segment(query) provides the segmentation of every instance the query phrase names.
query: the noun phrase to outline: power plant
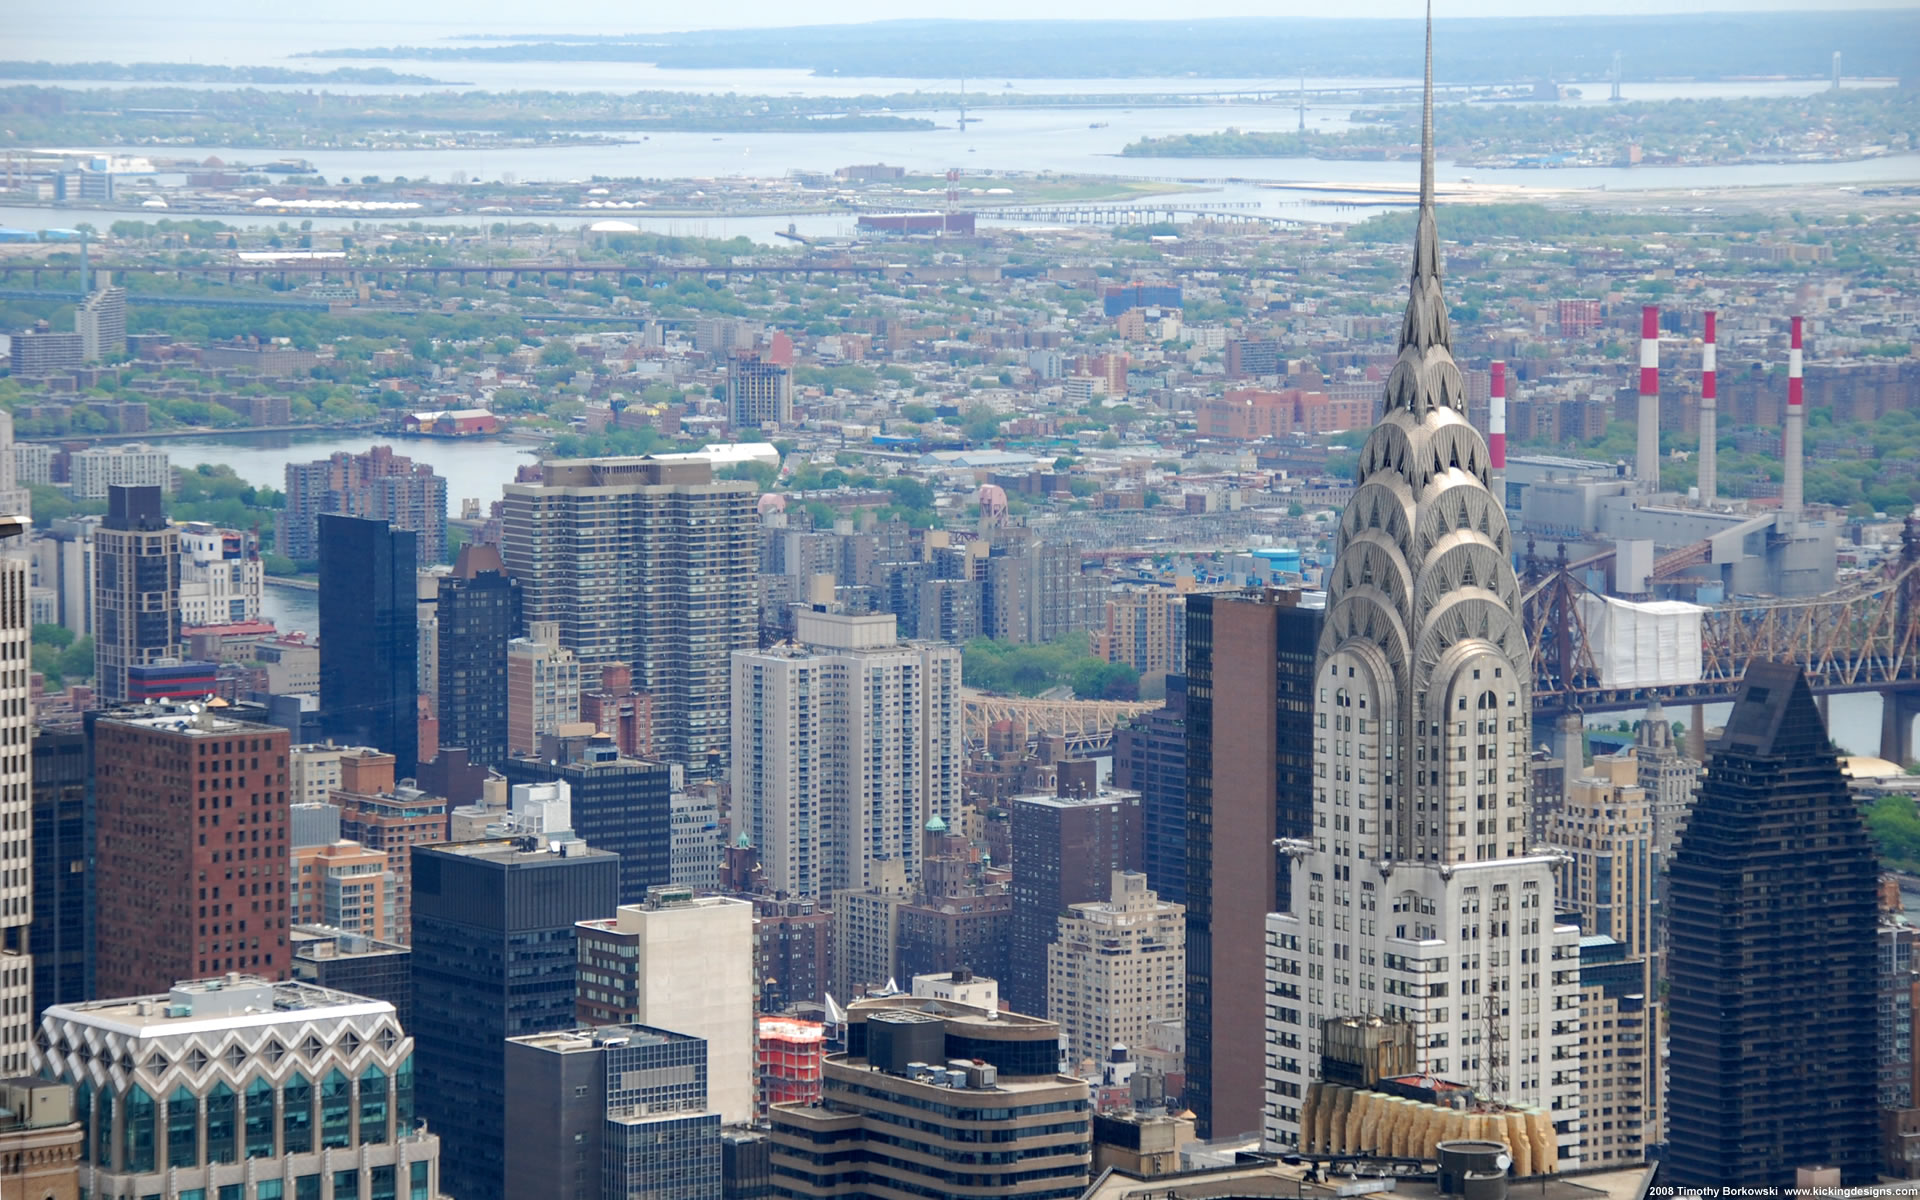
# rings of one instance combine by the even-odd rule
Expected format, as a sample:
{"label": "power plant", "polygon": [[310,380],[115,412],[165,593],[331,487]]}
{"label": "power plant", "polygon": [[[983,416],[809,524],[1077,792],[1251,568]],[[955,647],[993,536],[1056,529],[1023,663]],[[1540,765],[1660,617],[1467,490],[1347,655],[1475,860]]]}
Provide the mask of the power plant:
{"label": "power plant", "polygon": [[1804,499],[1803,319],[1792,317],[1782,449],[1783,479],[1778,507],[1722,497],[1717,481],[1717,311],[1706,311],[1700,351],[1698,482],[1686,495],[1661,489],[1660,311],[1656,305],[1642,307],[1634,461],[1624,464],[1524,455],[1509,461],[1504,451],[1507,364],[1494,362],[1490,370],[1489,445],[1492,470],[1503,481],[1499,494],[1517,515],[1516,526],[1521,551],[1547,562],[1563,551],[1590,590],[1618,598],[1717,604],[1744,596],[1805,597],[1830,591],[1836,583],[1836,523],[1806,518]]}

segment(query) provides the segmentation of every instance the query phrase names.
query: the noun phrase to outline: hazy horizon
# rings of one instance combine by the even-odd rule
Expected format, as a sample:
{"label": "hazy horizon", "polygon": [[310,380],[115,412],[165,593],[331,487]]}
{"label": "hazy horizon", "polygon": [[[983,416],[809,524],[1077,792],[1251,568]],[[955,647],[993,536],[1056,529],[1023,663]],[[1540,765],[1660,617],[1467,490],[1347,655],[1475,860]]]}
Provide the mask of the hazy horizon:
{"label": "hazy horizon", "polygon": [[[579,0],[549,7],[533,18],[522,4],[499,0],[474,0],[460,4],[416,3],[396,7],[367,0],[347,0],[327,6],[324,16],[282,2],[246,6],[215,0],[190,0],[161,10],[142,0],[105,0],[85,7],[34,7],[17,14],[3,57],[48,57],[49,44],[71,44],[71,61],[97,59],[114,44],[115,34],[147,25],[165,26],[178,36],[201,24],[212,40],[231,29],[252,40],[285,40],[287,51],[328,46],[390,45],[478,36],[687,33],[708,30],[825,26],[929,19],[1015,21],[1078,20],[1154,21],[1236,18],[1410,20],[1424,12],[1416,0],[1351,0],[1333,15],[1317,0],[1194,0],[1173,16],[1161,5],[1135,0],[1060,0],[1041,7],[1015,0],[980,0],[960,18],[946,13],[905,12],[885,0],[833,0],[800,9],[782,0],[747,0],[702,12],[700,21],[686,21],[679,10],[640,11],[614,0]],[[1800,12],[1894,11],[1920,8],[1920,0],[1850,0],[1842,4],[1810,4],[1803,0],[1560,0],[1544,11],[1537,0],[1455,0],[1437,6],[1435,17],[1443,20]],[[200,58],[222,58],[216,41]]]}

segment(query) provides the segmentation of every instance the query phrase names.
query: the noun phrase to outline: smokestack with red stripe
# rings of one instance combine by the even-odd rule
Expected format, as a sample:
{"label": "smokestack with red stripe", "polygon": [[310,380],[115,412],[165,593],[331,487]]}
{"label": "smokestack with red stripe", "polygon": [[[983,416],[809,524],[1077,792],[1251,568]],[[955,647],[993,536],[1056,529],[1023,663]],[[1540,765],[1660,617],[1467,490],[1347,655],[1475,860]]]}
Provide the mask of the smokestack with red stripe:
{"label": "smokestack with red stripe", "polygon": [[1643,306],[1637,432],[1636,476],[1650,492],[1657,492],[1660,486],[1659,455],[1658,307],[1651,305]]}
{"label": "smokestack with red stripe", "polygon": [[1502,361],[1493,361],[1490,370],[1489,436],[1491,491],[1504,508],[1507,500],[1504,480],[1506,460],[1506,364]]}
{"label": "smokestack with red stripe", "polygon": [[1783,452],[1784,474],[1781,510],[1785,516],[1799,516],[1803,507],[1804,467],[1803,462],[1804,416],[1803,387],[1803,318],[1794,316],[1791,323],[1791,341],[1789,363],[1788,396]]}
{"label": "smokestack with red stripe", "polygon": [[1710,506],[1716,501],[1717,475],[1716,453],[1717,421],[1716,356],[1716,313],[1710,309],[1704,313],[1704,334],[1701,365],[1702,376],[1699,418],[1699,438],[1697,486],[1701,505]]}

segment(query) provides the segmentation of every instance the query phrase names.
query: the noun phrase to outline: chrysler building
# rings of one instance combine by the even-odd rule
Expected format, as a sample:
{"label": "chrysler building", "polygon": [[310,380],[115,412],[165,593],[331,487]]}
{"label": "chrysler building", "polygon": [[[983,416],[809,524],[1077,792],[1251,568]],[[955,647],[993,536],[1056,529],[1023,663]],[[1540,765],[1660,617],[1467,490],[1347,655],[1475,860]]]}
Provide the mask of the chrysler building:
{"label": "chrysler building", "polygon": [[1419,1072],[1469,1087],[1483,1100],[1550,1114],[1563,1161],[1578,1148],[1579,930],[1554,923],[1554,856],[1529,850],[1530,656],[1507,516],[1489,488],[1489,447],[1466,417],[1466,384],[1452,356],[1435,218],[1431,16],[1429,12],[1420,195],[1409,296],[1381,418],[1360,452],[1354,496],[1340,517],[1317,658],[1312,837],[1280,844],[1293,859],[1291,911],[1268,916],[1267,1145],[1299,1147],[1301,1103],[1321,1073],[1323,1021],[1372,1016],[1409,1025]]}

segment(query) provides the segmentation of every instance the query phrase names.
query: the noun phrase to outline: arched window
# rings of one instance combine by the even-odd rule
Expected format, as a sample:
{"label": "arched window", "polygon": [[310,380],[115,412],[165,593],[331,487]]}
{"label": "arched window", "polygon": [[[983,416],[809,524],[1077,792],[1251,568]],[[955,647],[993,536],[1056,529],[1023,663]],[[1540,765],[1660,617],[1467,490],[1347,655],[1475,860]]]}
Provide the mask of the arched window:
{"label": "arched window", "polygon": [[369,1065],[359,1078],[359,1139],[362,1144],[379,1144],[387,1141],[388,1099],[388,1078],[377,1065]]}
{"label": "arched window", "polygon": [[182,1084],[170,1095],[167,1105],[167,1163],[169,1167],[191,1167],[199,1164],[198,1130],[201,1106],[198,1098]]}
{"label": "arched window", "polygon": [[239,1160],[236,1095],[225,1082],[217,1082],[206,1097],[206,1156],[209,1164],[235,1162]]}
{"label": "arched window", "polygon": [[288,1081],[282,1092],[283,1155],[309,1154],[313,1149],[313,1089],[311,1083],[297,1071]]}
{"label": "arched window", "polygon": [[122,1170],[128,1173],[146,1173],[155,1170],[156,1116],[156,1101],[137,1085],[133,1085],[127,1092],[123,1134],[124,1149]]}
{"label": "arched window", "polygon": [[320,1099],[321,1115],[321,1144],[323,1148],[345,1148],[351,1144],[352,1084],[348,1077],[337,1068],[329,1072],[322,1083]]}
{"label": "arched window", "polygon": [[248,1084],[245,1093],[245,1156],[250,1159],[275,1157],[275,1090],[270,1082],[263,1078],[257,1078]]}

